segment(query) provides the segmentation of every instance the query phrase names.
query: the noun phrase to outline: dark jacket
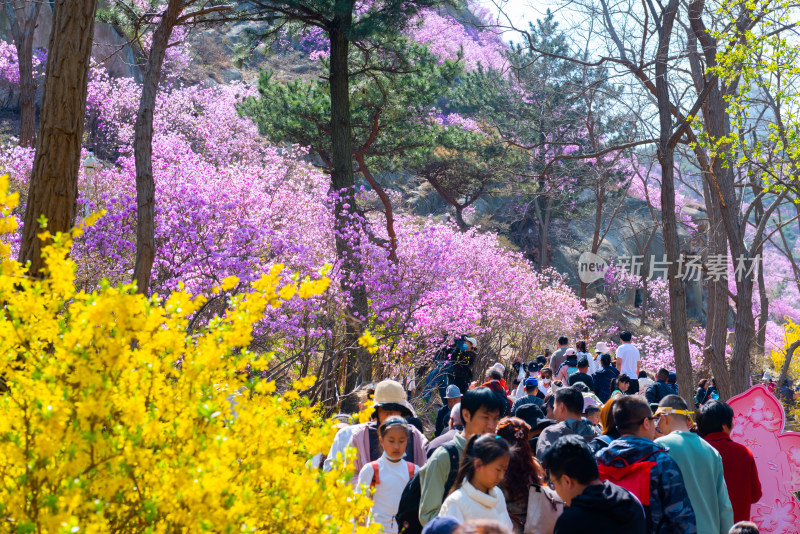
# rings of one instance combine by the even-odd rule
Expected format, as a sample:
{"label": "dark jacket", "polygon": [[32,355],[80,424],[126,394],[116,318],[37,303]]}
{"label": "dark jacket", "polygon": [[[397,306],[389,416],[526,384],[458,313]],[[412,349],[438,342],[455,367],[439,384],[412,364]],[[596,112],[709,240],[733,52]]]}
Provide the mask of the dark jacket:
{"label": "dark jacket", "polygon": [[593,379],[595,388],[594,391],[600,400],[604,403],[609,400],[611,393],[610,387],[611,381],[619,376],[620,372],[614,366],[609,366],[607,367],[602,367],[594,374]]}
{"label": "dark jacket", "polygon": [[536,395],[532,396],[528,395],[523,396],[515,400],[512,406],[511,411],[511,415],[515,415],[518,409],[522,406],[530,404],[534,404],[540,408],[542,407],[543,403],[542,399]]}
{"label": "dark jacket", "polygon": [[658,380],[648,387],[645,394],[648,403],[655,404],[659,403],[666,396],[673,394],[673,392],[669,385],[664,381]]}
{"label": "dark jacket", "polygon": [[582,494],[572,499],[571,505],[565,508],[563,514],[559,517],[555,525],[554,534],[570,534],[584,532],[594,534],[646,534],[645,516],[642,506],[635,497],[622,488],[612,483],[606,481],[601,484],[592,485],[585,488]]}
{"label": "dark jacket", "polygon": [[593,379],[590,375],[582,372],[578,372],[568,377],[568,382],[570,386],[571,386],[580,381],[587,385],[591,391],[595,391],[595,387]]}
{"label": "dark jacket", "polygon": [[698,387],[697,392],[695,397],[696,405],[697,406],[704,404],[708,398],[708,393],[706,389],[702,387]]}
{"label": "dark jacket", "polygon": [[451,408],[446,404],[441,407],[437,414],[437,417],[435,425],[435,431],[434,435],[438,437],[447,429],[449,423]]}
{"label": "dark jacket", "polygon": [[466,392],[469,388],[469,386],[473,379],[472,366],[476,357],[476,353],[473,350],[460,353],[453,363],[452,372],[452,379],[451,383],[457,385],[462,394]]}
{"label": "dark jacket", "polygon": [[697,534],[696,518],[684,484],[683,477],[677,464],[662,447],[650,440],[632,436],[625,436],[614,441],[606,448],[597,453],[598,463],[615,467],[623,467],[627,464],[633,464],[643,459],[657,463],[650,469],[650,504],[645,508],[648,524],[648,532],[654,534]]}
{"label": "dark jacket", "polygon": [[579,420],[575,419],[570,419],[545,428],[539,436],[535,452],[537,459],[542,460],[547,449],[560,437],[573,434],[579,435],[585,439],[587,443],[592,441],[598,435],[595,427],[587,420],[583,418]]}

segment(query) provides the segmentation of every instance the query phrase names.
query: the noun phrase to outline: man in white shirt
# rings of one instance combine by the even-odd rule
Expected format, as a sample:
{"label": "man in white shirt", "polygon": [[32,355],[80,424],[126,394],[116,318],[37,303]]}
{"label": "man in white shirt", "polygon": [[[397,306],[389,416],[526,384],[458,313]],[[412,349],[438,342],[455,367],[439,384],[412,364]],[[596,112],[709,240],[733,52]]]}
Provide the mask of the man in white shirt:
{"label": "man in white shirt", "polygon": [[638,349],[631,344],[632,335],[630,332],[624,331],[620,333],[620,338],[622,345],[616,349],[616,366],[620,373],[628,375],[631,379],[629,388],[626,393],[630,395],[637,393],[639,390],[639,384],[637,379],[640,371],[640,354]]}

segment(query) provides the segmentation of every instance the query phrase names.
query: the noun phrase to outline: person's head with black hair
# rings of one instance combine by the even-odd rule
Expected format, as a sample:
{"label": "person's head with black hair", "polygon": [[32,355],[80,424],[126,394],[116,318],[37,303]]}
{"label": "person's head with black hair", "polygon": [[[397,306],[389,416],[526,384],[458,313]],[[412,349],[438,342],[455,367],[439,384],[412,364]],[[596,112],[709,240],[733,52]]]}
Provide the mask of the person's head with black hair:
{"label": "person's head with black hair", "polygon": [[406,420],[398,416],[389,416],[378,428],[379,440],[384,452],[388,458],[394,461],[399,461],[405,454],[409,436],[409,426]]}
{"label": "person's head with black hair", "polygon": [[549,386],[549,383],[552,379],[553,373],[553,371],[550,367],[546,366],[540,369],[540,376],[544,382],[546,380]]}
{"label": "person's head with black hair", "polygon": [[647,372],[643,370],[641,370],[638,375],[638,378],[648,378]]}
{"label": "person's head with black hair", "polygon": [[697,420],[698,433],[702,438],[712,433],[723,432],[730,435],[733,424],[734,412],[731,406],[724,402],[716,400],[712,400],[699,408]]}
{"label": "person's head with black hair", "polygon": [[701,388],[706,389],[708,384],[708,379],[704,379],[706,378],[702,379],[698,382],[698,388]]}
{"label": "person's head with black hair", "polygon": [[586,441],[582,437],[573,434],[561,437],[546,450],[543,460],[545,469],[549,472],[550,479],[557,493],[569,506],[574,498],[582,494],[587,486],[601,484],[597,462],[593,453]]}
{"label": "person's head with black hair", "polygon": [[554,408],[555,394],[551,393],[546,395],[543,401],[542,409],[547,419],[555,419],[554,414]]}
{"label": "person's head with black hair", "polygon": [[375,383],[371,383],[361,387],[349,394],[341,397],[340,406],[340,413],[355,414],[361,411],[366,404],[366,401],[370,400],[373,398],[375,391]]}
{"label": "person's head with black hair", "polygon": [[733,525],[727,534],[759,534],[759,530],[756,524],[749,521],[741,521]]}
{"label": "person's head with black hair", "polygon": [[486,493],[503,481],[511,456],[511,452],[508,442],[498,435],[490,434],[473,435],[466,444],[456,479],[453,485],[451,492],[460,488],[466,480],[479,491]]}
{"label": "person's head with black hair", "polygon": [[603,353],[600,357],[601,366],[604,367],[610,367],[611,363],[611,355],[607,353]]}
{"label": "person's head with black hair", "polygon": [[594,405],[590,405],[586,407],[584,414],[586,418],[594,425],[601,425],[601,417],[600,413],[601,411],[600,407]]}
{"label": "person's head with black hair", "polygon": [[488,370],[486,374],[487,380],[502,380],[503,378],[503,373],[497,368],[493,367]]}
{"label": "person's head with black hair", "polygon": [[649,405],[643,397],[630,395],[619,397],[614,404],[613,409],[613,416],[619,433],[623,436],[633,436],[651,440],[655,439],[656,433],[656,427],[655,418]]}
{"label": "person's head with black hair", "polygon": [[464,426],[463,436],[468,439],[474,434],[493,433],[496,428],[502,408],[500,399],[495,394],[492,390],[486,387],[479,387],[468,390],[461,398],[461,416]]}
{"label": "person's head with black hair", "polygon": [[534,458],[534,454],[530,447],[529,441],[532,427],[519,417],[504,417],[498,424],[497,434],[507,441],[511,448],[511,456],[508,469],[503,481],[503,488],[508,495],[526,495],[531,484],[537,484],[541,485],[544,481],[544,472]]}
{"label": "person's head with black hair", "polygon": [[558,338],[558,344],[560,348],[562,348],[567,347],[568,343],[568,338],[564,336],[562,336]]}
{"label": "person's head with black hair", "polygon": [[620,334],[620,339],[623,343],[627,343],[631,341],[632,337],[631,333],[627,331],[622,331]]}
{"label": "person's head with black hair", "polygon": [[585,382],[581,381],[576,381],[571,387],[576,389],[578,390],[582,393],[588,393],[591,391],[589,387]]}
{"label": "person's head with black hair", "polygon": [[587,346],[585,341],[581,340],[581,341],[576,342],[576,349],[581,352],[588,352],[587,350]]}
{"label": "person's head with black hair", "polygon": [[611,380],[610,389],[613,393],[616,389],[623,393],[624,393],[629,389],[631,379],[628,375],[623,373],[616,378]]}
{"label": "person's head with black hair", "polygon": [[665,382],[668,380],[669,376],[669,372],[668,370],[664,368],[660,368],[657,373],[656,377],[658,381],[662,381]]}
{"label": "person's head with black hair", "polygon": [[578,371],[582,373],[587,373],[589,366],[589,362],[588,358],[584,357],[583,357],[578,360],[577,365]]}
{"label": "person's head with black hair", "polygon": [[694,424],[690,415],[691,413],[685,400],[679,396],[674,394],[665,396],[660,402],[655,415],[658,417],[657,424],[659,430],[662,434],[666,435],[674,431],[690,431]]}
{"label": "person's head with black hair", "polygon": [[556,420],[560,422],[570,419],[575,419],[580,420],[582,416],[584,402],[582,393],[577,389],[573,387],[565,387],[557,390],[554,396],[554,415]]}

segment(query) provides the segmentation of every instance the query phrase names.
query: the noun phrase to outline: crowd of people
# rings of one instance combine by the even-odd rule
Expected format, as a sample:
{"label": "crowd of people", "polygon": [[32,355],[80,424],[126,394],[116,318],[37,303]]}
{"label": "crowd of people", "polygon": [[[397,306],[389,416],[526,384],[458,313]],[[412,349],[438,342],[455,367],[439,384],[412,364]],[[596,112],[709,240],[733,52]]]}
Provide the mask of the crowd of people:
{"label": "crowd of people", "polygon": [[590,354],[582,341],[572,348],[563,336],[553,354],[546,352],[529,363],[516,362],[509,370],[500,362],[487,369],[484,383],[463,380],[468,375],[462,369],[459,383],[447,381],[448,372],[469,360],[463,356],[478,345],[473,338],[456,349],[461,361],[435,360],[422,396],[429,401],[436,389],[443,403],[437,414],[430,442],[402,384],[386,379],[361,395],[362,403],[370,399],[374,408],[371,422],[349,425],[342,421],[323,469],[331,469],[349,447],[355,449],[354,491],[368,493],[374,501],[370,521],[381,525],[384,533],[428,534],[477,533],[517,534],[564,533],[678,533],[751,534],[759,531],[749,520],[750,508],[762,495],[752,451],[730,439],[734,414],[730,406],[713,397],[713,381],[702,381],[694,398],[687,401],[678,394],[675,374],[660,368],[651,379],[643,369],[631,335],[624,331],[614,359],[603,342]]}

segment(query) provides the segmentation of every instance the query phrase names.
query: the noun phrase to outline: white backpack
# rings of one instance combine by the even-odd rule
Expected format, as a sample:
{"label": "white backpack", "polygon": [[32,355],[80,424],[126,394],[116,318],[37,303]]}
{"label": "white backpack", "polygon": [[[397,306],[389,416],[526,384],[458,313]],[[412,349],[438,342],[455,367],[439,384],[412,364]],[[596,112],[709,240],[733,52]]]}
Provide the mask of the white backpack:
{"label": "white backpack", "polygon": [[529,493],[527,513],[523,534],[553,534],[555,524],[558,518],[564,510],[565,503],[556,493],[547,486],[531,485],[529,489]]}

